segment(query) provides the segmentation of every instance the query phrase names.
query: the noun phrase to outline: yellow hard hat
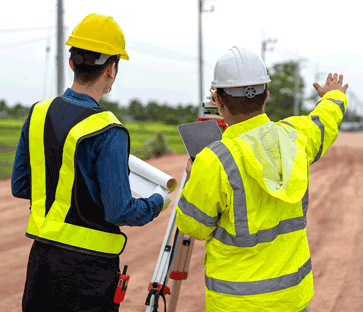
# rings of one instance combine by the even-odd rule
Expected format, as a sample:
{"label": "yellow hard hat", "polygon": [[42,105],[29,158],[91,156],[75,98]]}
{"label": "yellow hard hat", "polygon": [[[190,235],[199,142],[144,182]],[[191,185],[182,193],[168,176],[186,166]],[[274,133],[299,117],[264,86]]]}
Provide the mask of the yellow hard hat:
{"label": "yellow hard hat", "polygon": [[93,13],[85,17],[74,29],[68,40],[66,41],[66,45],[82,49],[105,54],[110,55],[120,55],[121,59],[129,60],[129,57],[125,49],[125,40],[123,32],[119,25],[114,21],[112,17]]}

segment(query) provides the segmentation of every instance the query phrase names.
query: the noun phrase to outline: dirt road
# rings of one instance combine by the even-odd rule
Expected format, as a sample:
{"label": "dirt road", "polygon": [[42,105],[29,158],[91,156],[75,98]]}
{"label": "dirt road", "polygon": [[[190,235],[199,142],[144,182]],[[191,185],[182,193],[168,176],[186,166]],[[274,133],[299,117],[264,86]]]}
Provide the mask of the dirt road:
{"label": "dirt road", "polygon": [[[352,134],[340,133],[337,140],[324,157],[310,168],[310,188],[307,232],[311,251],[315,289],[315,296],[309,304],[310,312],[352,312],[363,311],[363,134]],[[24,285],[27,261],[32,241],[24,236],[29,212],[29,201],[14,198],[11,194],[10,180],[0,181],[0,311],[12,312],[21,311],[21,298]],[[123,231],[128,235],[128,243],[121,257],[121,265],[129,265],[128,273],[131,277],[126,298],[119,311],[144,311],[148,285],[151,280],[171,213],[171,207],[156,219],[144,227],[124,227]],[[203,260],[205,242],[196,241],[194,247],[188,279],[183,283],[178,305],[178,312],[205,312]],[[175,177],[180,182],[184,171],[187,155],[173,155],[149,161],[149,163]],[[172,206],[178,191],[174,191]],[[163,301],[161,301],[159,311],[163,311]]]}

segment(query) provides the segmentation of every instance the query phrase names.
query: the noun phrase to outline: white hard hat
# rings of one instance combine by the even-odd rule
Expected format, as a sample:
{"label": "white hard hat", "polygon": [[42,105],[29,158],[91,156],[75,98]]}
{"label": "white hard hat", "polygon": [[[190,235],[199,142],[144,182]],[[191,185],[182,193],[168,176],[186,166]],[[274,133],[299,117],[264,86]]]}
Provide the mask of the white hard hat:
{"label": "white hard hat", "polygon": [[[228,88],[225,90],[228,94],[233,93],[233,96],[248,96],[251,92],[246,91],[247,88],[238,88],[239,87],[245,87],[268,84],[271,81],[267,73],[265,65],[260,56],[248,49],[237,46],[233,46],[224,54],[217,61],[214,72],[214,79],[212,82],[212,87],[219,88]],[[265,87],[253,87],[257,93],[255,91],[252,97],[265,91]],[[236,87],[241,90],[232,90],[235,92],[228,92]]]}

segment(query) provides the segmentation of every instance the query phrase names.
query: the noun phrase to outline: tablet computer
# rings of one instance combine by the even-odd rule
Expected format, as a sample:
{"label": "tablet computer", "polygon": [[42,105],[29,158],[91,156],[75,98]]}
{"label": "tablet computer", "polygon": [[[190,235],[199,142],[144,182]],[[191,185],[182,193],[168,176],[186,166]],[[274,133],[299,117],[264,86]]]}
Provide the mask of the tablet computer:
{"label": "tablet computer", "polygon": [[222,139],[222,133],[216,121],[214,120],[208,120],[206,121],[198,122],[187,124],[177,126],[180,135],[183,141],[185,147],[192,162],[194,162],[196,155],[202,151],[207,146],[214,142]]}

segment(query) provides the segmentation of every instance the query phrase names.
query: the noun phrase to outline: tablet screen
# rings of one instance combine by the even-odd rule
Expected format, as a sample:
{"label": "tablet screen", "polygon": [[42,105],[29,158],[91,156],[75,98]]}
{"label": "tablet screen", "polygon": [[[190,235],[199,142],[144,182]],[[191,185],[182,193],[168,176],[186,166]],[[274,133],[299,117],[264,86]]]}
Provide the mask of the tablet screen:
{"label": "tablet screen", "polygon": [[215,120],[210,120],[206,121],[198,122],[193,123],[180,125],[177,127],[186,149],[190,158],[193,163],[197,154],[201,152],[207,146],[214,142],[222,139],[222,134],[220,128]]}

